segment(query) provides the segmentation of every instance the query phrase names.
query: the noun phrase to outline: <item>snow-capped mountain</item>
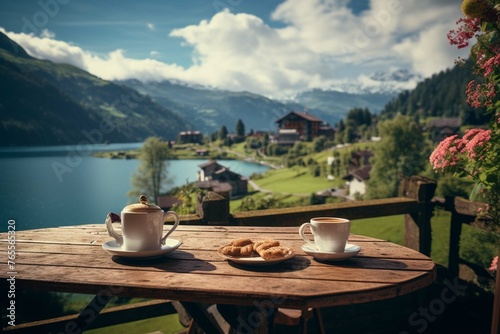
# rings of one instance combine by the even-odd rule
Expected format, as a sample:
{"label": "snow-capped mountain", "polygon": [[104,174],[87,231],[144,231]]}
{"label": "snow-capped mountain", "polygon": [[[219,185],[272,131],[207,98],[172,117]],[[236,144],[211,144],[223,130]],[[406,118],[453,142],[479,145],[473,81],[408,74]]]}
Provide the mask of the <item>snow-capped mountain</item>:
{"label": "snow-capped mountain", "polygon": [[409,90],[414,89],[418,82],[422,81],[423,77],[417,74],[412,73],[407,69],[397,69],[389,72],[377,72],[366,75],[360,75],[356,80],[341,80],[336,84],[328,88],[327,90],[335,91],[353,94],[395,94],[405,90]]}

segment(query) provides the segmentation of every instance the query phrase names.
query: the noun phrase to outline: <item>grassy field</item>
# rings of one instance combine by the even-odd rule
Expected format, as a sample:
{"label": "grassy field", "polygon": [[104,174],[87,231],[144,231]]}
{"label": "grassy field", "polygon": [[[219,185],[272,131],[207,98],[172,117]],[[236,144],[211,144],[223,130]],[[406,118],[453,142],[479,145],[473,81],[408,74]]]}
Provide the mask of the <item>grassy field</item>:
{"label": "grassy field", "polygon": [[[374,237],[392,242],[400,245],[404,245],[404,215],[397,215],[399,216],[382,217],[354,220],[351,227],[351,233]],[[449,212],[442,212],[434,216],[431,221],[432,235],[431,258],[437,263],[444,266],[448,265],[449,234],[450,216]],[[468,239],[467,232],[466,232],[463,239]]]}
{"label": "grassy field", "polygon": [[158,317],[112,326],[102,328],[93,330],[85,331],[86,334],[113,334],[132,333],[136,334],[157,332],[159,331],[164,334],[173,334],[178,333],[185,329],[179,322],[177,314]]}

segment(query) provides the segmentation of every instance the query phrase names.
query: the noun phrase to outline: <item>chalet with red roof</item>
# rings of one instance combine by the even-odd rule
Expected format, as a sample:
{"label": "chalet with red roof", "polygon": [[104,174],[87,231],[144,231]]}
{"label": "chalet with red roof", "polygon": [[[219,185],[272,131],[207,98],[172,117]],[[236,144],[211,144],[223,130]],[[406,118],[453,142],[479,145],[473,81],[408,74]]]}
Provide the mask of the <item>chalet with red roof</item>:
{"label": "chalet with red roof", "polygon": [[248,180],[241,175],[231,171],[230,169],[220,164],[215,160],[210,160],[207,162],[199,165],[201,171],[198,178],[197,187],[203,189],[210,190],[222,194],[222,195],[231,197],[243,195],[248,192]]}
{"label": "chalet with red roof", "polygon": [[283,140],[278,139],[278,143],[288,144],[296,138],[303,140],[310,141],[321,135],[325,135],[333,137],[333,129],[326,125],[324,121],[306,112],[299,112],[293,111],[278,119],[276,122],[278,126],[278,131]]}

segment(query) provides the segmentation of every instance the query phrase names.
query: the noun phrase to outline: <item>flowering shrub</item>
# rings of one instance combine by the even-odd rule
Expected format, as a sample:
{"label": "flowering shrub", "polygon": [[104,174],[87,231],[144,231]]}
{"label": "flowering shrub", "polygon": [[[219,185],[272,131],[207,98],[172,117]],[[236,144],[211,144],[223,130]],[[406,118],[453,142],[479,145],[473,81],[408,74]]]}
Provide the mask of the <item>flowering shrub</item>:
{"label": "flowering shrub", "polygon": [[480,214],[487,214],[493,218],[494,226],[497,232],[500,225],[500,82],[500,0],[489,1],[485,0],[463,0],[462,5],[462,11],[465,17],[456,21],[460,28],[449,31],[448,38],[451,44],[460,48],[467,47],[474,38],[476,43],[471,47],[469,60],[458,59],[459,63],[471,65],[473,72],[479,76],[478,82],[472,80],[466,88],[467,102],[474,108],[486,107],[487,114],[491,116],[487,129],[469,129],[461,138],[456,135],[447,138],[438,145],[430,157],[430,161],[435,171],[451,172],[458,176],[472,179],[476,184],[470,196],[471,201],[484,198],[488,203]]}
{"label": "flowering shrub", "polygon": [[490,271],[494,272],[498,270],[498,258],[500,257],[496,256],[492,261],[491,265],[489,269]]}

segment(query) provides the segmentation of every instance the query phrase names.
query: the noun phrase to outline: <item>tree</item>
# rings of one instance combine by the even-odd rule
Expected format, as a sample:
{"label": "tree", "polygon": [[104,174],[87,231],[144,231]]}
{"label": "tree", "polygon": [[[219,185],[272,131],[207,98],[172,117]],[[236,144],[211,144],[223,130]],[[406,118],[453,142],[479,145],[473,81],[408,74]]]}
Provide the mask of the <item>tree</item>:
{"label": "tree", "polygon": [[132,176],[132,182],[133,190],[129,192],[129,196],[137,197],[141,194],[146,194],[151,202],[155,202],[160,193],[162,186],[171,183],[171,181],[168,177],[167,171],[168,163],[167,159],[171,157],[171,152],[166,142],[157,137],[148,137],[145,141],[140,151],[139,156],[140,164]]}
{"label": "tree", "polygon": [[426,147],[423,132],[413,120],[408,116],[399,115],[393,120],[389,120],[379,123],[379,130],[382,138],[375,150],[370,177],[367,186],[367,194],[369,198],[385,198],[397,196],[400,180],[404,177],[413,175],[417,175],[424,170],[427,163],[427,158],[429,154],[429,148]]}
{"label": "tree", "polygon": [[245,135],[245,128],[244,124],[241,119],[238,119],[235,130],[237,136],[244,137]]}
{"label": "tree", "polygon": [[225,140],[228,134],[228,131],[225,125],[223,125],[219,131],[218,134],[220,140]]}

